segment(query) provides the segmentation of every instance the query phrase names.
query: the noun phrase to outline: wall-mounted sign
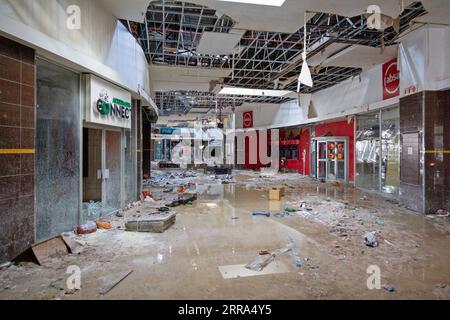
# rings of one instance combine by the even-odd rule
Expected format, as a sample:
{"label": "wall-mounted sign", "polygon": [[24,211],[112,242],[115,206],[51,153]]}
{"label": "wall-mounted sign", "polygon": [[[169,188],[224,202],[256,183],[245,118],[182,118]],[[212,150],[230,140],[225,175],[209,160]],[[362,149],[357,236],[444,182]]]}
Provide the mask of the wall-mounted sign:
{"label": "wall-mounted sign", "polygon": [[131,128],[131,112],[132,108],[131,101],[131,94],[123,89],[93,75],[86,75],[86,97],[85,120],[87,122],[125,128]]}
{"label": "wall-mounted sign", "polygon": [[383,101],[394,97],[399,96],[400,90],[400,74],[398,69],[397,58],[394,59],[384,64],[382,69],[383,75]]}
{"label": "wall-mounted sign", "polygon": [[170,135],[174,133],[175,129],[173,128],[168,128],[164,127],[160,129],[160,133],[164,135]]}
{"label": "wall-mounted sign", "polygon": [[244,112],[243,115],[243,128],[253,128],[253,111],[248,111],[250,112]]}
{"label": "wall-mounted sign", "polygon": [[411,86],[405,89],[404,92],[405,97],[406,95],[410,95],[415,93],[417,92],[417,88],[414,84],[413,86]]}

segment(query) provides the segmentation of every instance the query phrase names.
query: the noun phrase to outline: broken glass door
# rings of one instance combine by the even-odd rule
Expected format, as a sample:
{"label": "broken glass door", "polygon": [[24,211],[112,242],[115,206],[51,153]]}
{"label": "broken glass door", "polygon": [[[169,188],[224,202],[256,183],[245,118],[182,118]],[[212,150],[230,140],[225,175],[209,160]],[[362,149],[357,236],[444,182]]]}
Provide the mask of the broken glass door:
{"label": "broken glass door", "polygon": [[119,131],[114,131],[104,130],[104,152],[103,183],[103,202],[104,214],[113,212],[121,208],[122,198],[122,189],[121,166],[121,145],[122,133]]}
{"label": "broken glass door", "polygon": [[317,156],[317,178],[320,179],[325,179],[326,181],[327,175],[327,170],[326,166],[327,160],[327,143],[325,142],[317,142],[317,151],[318,149]]}
{"label": "broken glass door", "polygon": [[347,144],[348,138],[344,137],[325,137],[315,140],[312,145],[317,147],[317,156],[316,160],[317,166],[317,179],[328,181],[340,180],[345,181],[348,179],[347,170]]}

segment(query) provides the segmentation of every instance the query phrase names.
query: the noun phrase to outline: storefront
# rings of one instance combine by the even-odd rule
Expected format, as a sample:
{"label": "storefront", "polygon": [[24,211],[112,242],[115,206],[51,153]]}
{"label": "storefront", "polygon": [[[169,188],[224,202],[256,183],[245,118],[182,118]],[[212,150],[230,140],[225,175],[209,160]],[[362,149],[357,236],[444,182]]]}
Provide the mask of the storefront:
{"label": "storefront", "polygon": [[133,108],[131,94],[116,86],[93,75],[86,75],[82,77],[85,84],[85,103],[83,127],[83,185],[82,190],[83,212],[82,216],[84,220],[94,220],[104,215],[114,212],[135,201],[137,197],[137,169],[136,122],[135,108]]}
{"label": "storefront", "polygon": [[110,83],[92,75],[83,75],[42,59],[37,59],[37,78],[36,167],[36,237],[38,241],[68,230],[85,221],[94,220],[118,210],[137,200],[137,173],[136,111],[133,107],[133,101],[130,93]]}
{"label": "storefront", "polygon": [[363,189],[375,191],[394,196],[398,196],[400,184],[400,117],[398,105],[390,108],[370,113],[357,116],[356,127],[356,141],[355,145],[356,159],[356,186]]}
{"label": "storefront", "polygon": [[333,181],[352,182],[354,179],[354,172],[353,168],[354,158],[353,148],[354,134],[354,125],[353,121],[344,120],[340,121],[325,123],[315,125],[311,134],[310,155],[310,173],[311,177],[324,181]]}

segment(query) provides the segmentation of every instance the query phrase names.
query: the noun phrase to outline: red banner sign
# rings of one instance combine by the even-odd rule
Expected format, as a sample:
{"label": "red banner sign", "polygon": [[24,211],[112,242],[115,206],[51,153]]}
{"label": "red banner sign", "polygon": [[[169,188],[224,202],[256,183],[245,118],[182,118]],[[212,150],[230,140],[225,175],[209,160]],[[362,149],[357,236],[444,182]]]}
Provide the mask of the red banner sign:
{"label": "red banner sign", "polygon": [[400,87],[400,74],[398,68],[397,62],[397,58],[394,59],[384,64],[382,69],[383,71],[383,100],[386,100],[395,97],[399,95]]}
{"label": "red banner sign", "polygon": [[253,111],[248,111],[250,112],[244,112],[243,115],[243,128],[253,128]]}

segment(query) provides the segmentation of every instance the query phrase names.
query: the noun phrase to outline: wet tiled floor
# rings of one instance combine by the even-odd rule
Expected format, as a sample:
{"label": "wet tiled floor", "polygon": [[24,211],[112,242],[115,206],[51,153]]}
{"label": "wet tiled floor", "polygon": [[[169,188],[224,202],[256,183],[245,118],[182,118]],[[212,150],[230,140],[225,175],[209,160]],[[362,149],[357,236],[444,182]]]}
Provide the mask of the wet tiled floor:
{"label": "wet tiled floor", "polygon": [[[0,271],[0,299],[321,299],[450,299],[450,237],[449,218],[428,217],[412,212],[377,195],[364,193],[349,186],[319,183],[296,175],[290,175],[261,179],[254,173],[238,172],[235,176],[236,183],[222,184],[220,180],[192,178],[192,182],[197,182],[198,200],[191,205],[174,207],[178,214],[176,224],[162,234],[128,232],[123,230],[123,219],[114,218],[113,229],[81,237],[87,244],[83,254],[76,256],[71,255],[52,259],[44,266],[29,264]],[[276,256],[274,261],[262,273],[247,272],[243,266],[250,262],[263,250],[273,250],[288,246],[290,237],[295,244],[303,266],[298,267],[291,252]],[[380,267],[382,284],[391,284],[397,289],[394,293],[367,288],[368,268],[373,265]],[[71,265],[78,265],[82,271],[82,290],[67,295],[66,268]],[[268,188],[281,184],[286,188],[286,195],[280,202],[268,200]],[[101,288],[117,280],[118,276],[129,270],[134,270],[128,277],[106,295],[100,295]],[[364,233],[375,230],[379,238],[379,247],[371,248],[364,245]],[[126,217],[153,210],[151,203],[130,209]],[[271,212],[271,217],[251,216],[253,211]],[[287,207],[300,211],[277,217]],[[302,202],[309,210],[301,210]],[[157,195],[158,189],[150,188]]]}

